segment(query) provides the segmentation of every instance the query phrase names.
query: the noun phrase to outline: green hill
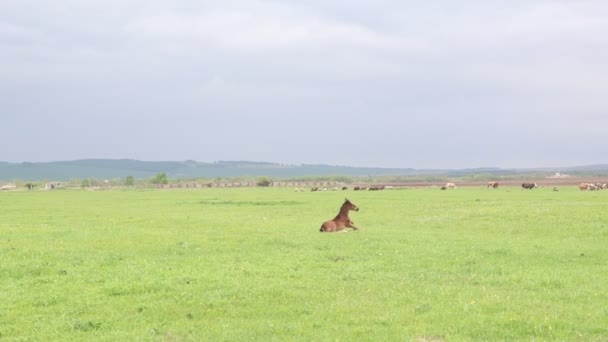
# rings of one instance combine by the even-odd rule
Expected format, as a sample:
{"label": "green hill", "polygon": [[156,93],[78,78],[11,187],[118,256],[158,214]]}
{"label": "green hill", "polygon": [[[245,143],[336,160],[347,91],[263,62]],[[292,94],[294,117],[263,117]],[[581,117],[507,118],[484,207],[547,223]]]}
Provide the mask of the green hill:
{"label": "green hill", "polygon": [[169,178],[175,179],[252,177],[263,176],[278,178],[297,178],[327,176],[371,177],[386,176],[418,176],[422,175],[435,176],[460,177],[469,175],[506,176],[524,173],[561,171],[585,175],[608,175],[608,165],[597,165],[580,167],[564,168],[560,170],[538,169],[517,170],[513,169],[483,168],[447,170],[424,170],[408,168],[378,168],[304,164],[300,165],[289,165],[266,162],[238,161],[219,161],[210,163],[193,161],[143,161],[128,159],[86,159],[82,160],[35,163],[30,162],[18,163],[0,162],[0,180],[7,181],[21,180],[25,181],[82,179],[87,178],[110,179],[132,176],[136,178],[148,178],[160,173],[166,173]]}
{"label": "green hill", "polygon": [[17,180],[31,181],[38,180],[63,180],[83,178],[98,178],[102,179],[123,178],[127,176],[132,176],[138,178],[147,178],[162,172],[167,174],[171,178],[206,178],[229,177],[264,176],[284,178],[330,175],[364,176],[371,175],[396,175],[415,174],[416,170],[410,169],[367,168],[340,166],[316,165],[287,165],[264,162],[234,161],[221,161],[210,163],[191,161],[142,161],[127,159],[114,160],[104,159],[89,159],[85,160],[63,161],[39,163],[26,162],[22,163],[0,163],[0,180]]}

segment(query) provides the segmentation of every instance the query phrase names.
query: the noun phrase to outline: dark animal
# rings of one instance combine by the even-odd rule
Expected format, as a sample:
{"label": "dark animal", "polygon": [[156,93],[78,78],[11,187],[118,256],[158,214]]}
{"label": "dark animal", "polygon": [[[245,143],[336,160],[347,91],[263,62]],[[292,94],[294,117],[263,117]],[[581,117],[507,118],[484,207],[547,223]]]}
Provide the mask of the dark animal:
{"label": "dark animal", "polygon": [[489,181],[487,187],[490,188],[494,188],[494,189],[498,188],[499,184],[497,181]]}
{"label": "dark animal", "polygon": [[309,190],[312,192],[314,192],[320,190],[316,187],[314,187]]}
{"label": "dark animal", "polygon": [[384,190],[385,187],[383,186],[371,186],[369,189],[369,191],[375,191]]}
{"label": "dark animal", "polygon": [[340,231],[346,228],[351,228],[354,230],[358,230],[359,228],[355,226],[349,217],[349,211],[353,210],[355,211],[359,211],[358,207],[347,199],[345,201],[341,207],[339,212],[336,217],[332,220],[327,221],[323,223],[320,229],[320,232],[335,232]]}
{"label": "dark animal", "polygon": [[343,186],[342,189],[343,190],[348,190],[348,187],[347,186]]}
{"label": "dark animal", "polygon": [[522,186],[522,190],[525,189],[532,190],[530,189],[536,188],[539,186],[535,183],[522,183],[521,188]]}

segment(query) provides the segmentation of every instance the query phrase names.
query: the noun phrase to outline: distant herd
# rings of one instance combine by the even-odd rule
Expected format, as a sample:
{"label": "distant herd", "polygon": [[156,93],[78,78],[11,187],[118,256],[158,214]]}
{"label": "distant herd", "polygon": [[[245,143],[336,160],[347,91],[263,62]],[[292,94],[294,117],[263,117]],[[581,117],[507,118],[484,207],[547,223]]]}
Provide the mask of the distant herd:
{"label": "distant herd", "polygon": [[599,190],[608,189],[608,184],[604,183],[582,183],[580,184],[579,185],[579,189],[583,191],[588,190],[592,191],[595,190]]}
{"label": "distant herd", "polygon": [[[608,189],[608,184],[596,182],[598,183],[579,183],[578,188],[583,191],[590,191]],[[393,189],[393,186],[375,185],[371,186],[355,186],[351,189],[355,191],[376,191],[388,189]],[[327,191],[348,190],[350,187],[345,186],[341,187],[334,187],[330,188],[320,187],[313,187],[308,190],[314,192],[319,191]],[[537,183],[525,182],[521,184],[521,190],[531,190],[539,187]],[[489,181],[487,184],[487,188],[492,189],[499,189],[499,181]],[[442,190],[451,189],[456,189],[457,187],[455,183],[449,182],[439,188]],[[295,188],[295,192],[300,192],[307,191],[307,188]],[[559,191],[558,187],[553,187],[553,191]]]}

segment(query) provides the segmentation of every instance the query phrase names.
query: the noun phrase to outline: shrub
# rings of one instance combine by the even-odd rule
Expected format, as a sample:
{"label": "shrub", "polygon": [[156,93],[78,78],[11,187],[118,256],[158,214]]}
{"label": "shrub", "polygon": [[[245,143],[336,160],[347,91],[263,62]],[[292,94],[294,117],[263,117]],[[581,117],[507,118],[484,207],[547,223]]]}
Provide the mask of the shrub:
{"label": "shrub", "polygon": [[125,180],[125,185],[128,186],[133,186],[134,184],[134,177],[132,176],[127,176]]}
{"label": "shrub", "polygon": [[168,179],[166,174],[164,173],[158,173],[153,179],[152,177],[151,183],[154,184],[168,184]]}
{"label": "shrub", "polygon": [[261,187],[267,187],[271,185],[271,183],[272,183],[270,179],[265,177],[260,177],[262,178],[258,178],[256,184]]}

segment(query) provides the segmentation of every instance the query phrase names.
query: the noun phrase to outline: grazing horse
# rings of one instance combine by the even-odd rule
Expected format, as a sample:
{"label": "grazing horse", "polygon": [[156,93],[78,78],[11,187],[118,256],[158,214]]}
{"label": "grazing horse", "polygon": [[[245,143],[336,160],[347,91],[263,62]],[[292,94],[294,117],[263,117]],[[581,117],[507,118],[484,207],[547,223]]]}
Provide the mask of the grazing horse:
{"label": "grazing horse", "polygon": [[522,186],[522,190],[526,189],[531,190],[538,187],[537,183],[522,183],[521,188]]}
{"label": "grazing horse", "polygon": [[347,199],[345,201],[341,207],[339,212],[337,216],[332,220],[327,221],[323,223],[320,229],[320,232],[333,232],[340,231],[346,228],[351,228],[354,230],[358,230],[359,228],[355,226],[348,216],[350,210],[358,211],[360,209],[358,207]]}

